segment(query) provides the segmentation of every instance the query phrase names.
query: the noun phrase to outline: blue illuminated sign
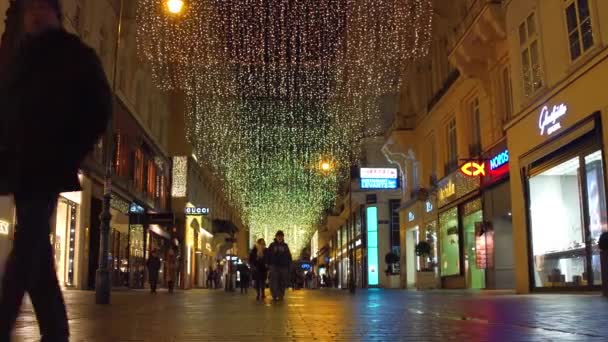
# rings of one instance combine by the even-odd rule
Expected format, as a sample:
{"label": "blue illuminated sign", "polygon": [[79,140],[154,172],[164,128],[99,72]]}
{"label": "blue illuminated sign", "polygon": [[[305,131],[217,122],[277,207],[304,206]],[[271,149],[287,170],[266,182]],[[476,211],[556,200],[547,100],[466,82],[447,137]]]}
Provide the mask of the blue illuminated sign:
{"label": "blue illuminated sign", "polygon": [[492,158],[490,160],[490,170],[495,170],[509,163],[509,154],[508,150],[504,150],[504,151],[498,154]]}
{"label": "blue illuminated sign", "polygon": [[368,286],[375,286],[379,285],[379,274],[378,251],[378,207],[368,207],[366,210],[367,236],[368,258]]}
{"label": "blue illuminated sign", "polygon": [[130,213],[142,214],[145,213],[145,208],[135,203],[131,203],[129,210]]}
{"label": "blue illuminated sign", "polygon": [[380,178],[376,179],[368,178],[362,178],[360,184],[361,189],[398,189],[398,183],[397,179],[384,179]]}
{"label": "blue illuminated sign", "polygon": [[311,269],[311,265],[309,264],[301,264],[301,268],[305,270],[307,270]]}

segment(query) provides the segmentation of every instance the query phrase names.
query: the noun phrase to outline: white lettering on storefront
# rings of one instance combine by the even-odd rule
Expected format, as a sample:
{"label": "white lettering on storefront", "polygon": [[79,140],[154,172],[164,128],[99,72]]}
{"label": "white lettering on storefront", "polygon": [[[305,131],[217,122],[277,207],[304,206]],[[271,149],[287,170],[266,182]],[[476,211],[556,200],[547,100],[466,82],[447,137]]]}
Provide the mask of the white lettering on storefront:
{"label": "white lettering on storefront", "polygon": [[548,106],[544,106],[541,110],[539,118],[539,124],[540,134],[543,135],[546,133],[550,135],[561,128],[561,124],[559,121],[559,119],[567,114],[568,109],[565,104],[553,106],[551,113]]}
{"label": "white lettering on storefront", "polygon": [[0,235],[8,235],[9,233],[9,226],[10,226],[9,222],[4,221],[0,220]]}

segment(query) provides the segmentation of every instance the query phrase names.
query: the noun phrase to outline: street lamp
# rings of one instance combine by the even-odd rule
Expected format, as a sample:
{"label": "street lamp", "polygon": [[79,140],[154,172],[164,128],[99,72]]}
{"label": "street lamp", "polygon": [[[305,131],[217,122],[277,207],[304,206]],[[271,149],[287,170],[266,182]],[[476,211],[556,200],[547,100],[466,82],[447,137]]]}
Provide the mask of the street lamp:
{"label": "street lamp", "polygon": [[322,162],[321,166],[321,170],[324,171],[330,171],[331,169],[331,164],[328,162]]}
{"label": "street lamp", "polygon": [[182,12],[184,5],[184,1],[182,0],[167,0],[166,3],[168,11],[173,14],[178,14]]}
{"label": "street lamp", "polygon": [[[100,216],[100,254],[95,286],[97,304],[109,304],[111,287],[109,267],[108,263],[109,247],[108,243],[109,239],[110,225],[112,216],[110,211],[112,186],[112,161],[114,153],[113,118],[112,112],[104,138],[104,161],[106,170],[104,182],[104,191],[102,212]],[[112,83],[112,92],[116,101],[117,97],[116,86],[118,60],[121,43],[122,26],[124,7],[124,0],[120,0],[119,11],[116,30],[117,34],[116,37]],[[184,4],[184,0],[166,0],[168,10],[173,14],[178,14],[183,10]]]}

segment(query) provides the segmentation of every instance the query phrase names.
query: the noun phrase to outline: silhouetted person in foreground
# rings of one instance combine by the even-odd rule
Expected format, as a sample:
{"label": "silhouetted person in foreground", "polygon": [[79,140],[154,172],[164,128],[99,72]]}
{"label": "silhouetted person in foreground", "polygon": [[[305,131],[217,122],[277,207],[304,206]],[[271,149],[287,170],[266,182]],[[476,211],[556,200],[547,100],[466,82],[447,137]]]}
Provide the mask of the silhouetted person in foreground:
{"label": "silhouetted person in foreground", "polygon": [[0,84],[0,158],[0,195],[13,194],[16,206],[17,226],[13,248],[8,258],[0,296],[0,341],[9,341],[25,292],[29,294],[34,307],[43,341],[68,342],[69,331],[66,310],[56,274],[49,236],[51,231],[50,218],[56,206],[59,193],[80,190],[77,172],[80,165],[106,128],[112,109],[112,94],[97,54],[77,37],[66,32],[61,26],[61,12],[58,0],[18,0],[17,4],[23,14],[24,37],[13,60],[2,73]]}
{"label": "silhouetted person in foreground", "polygon": [[283,300],[289,279],[289,273],[292,257],[288,246],[284,241],[284,234],[282,231],[278,231],[275,236],[275,240],[268,248],[268,256],[270,268],[271,292],[274,301]]}
{"label": "silhouetted person in foreground", "polygon": [[159,271],[161,267],[161,263],[160,258],[156,255],[156,251],[152,251],[147,261],[148,276],[151,289],[151,293],[156,294],[157,285],[159,276]]}

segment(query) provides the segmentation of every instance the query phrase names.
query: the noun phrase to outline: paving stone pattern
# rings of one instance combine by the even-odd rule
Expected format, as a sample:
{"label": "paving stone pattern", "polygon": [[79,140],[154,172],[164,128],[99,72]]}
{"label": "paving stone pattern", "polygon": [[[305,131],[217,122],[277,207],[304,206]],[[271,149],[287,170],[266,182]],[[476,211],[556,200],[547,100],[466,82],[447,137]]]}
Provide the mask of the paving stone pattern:
{"label": "paving stone pattern", "polygon": [[[111,306],[94,305],[94,292],[66,291],[65,295],[69,313],[72,341],[152,341],[157,342],[226,341],[608,341],[608,300],[596,294],[561,294],[520,296],[491,292],[443,291],[360,290],[354,296],[345,291],[335,290],[311,290],[289,291],[284,303],[256,302],[254,293],[243,295],[215,290],[189,290],[171,295],[165,292],[153,295],[143,291],[128,291],[114,292]],[[19,320],[14,341],[39,341],[37,325],[31,306],[27,304]]]}

